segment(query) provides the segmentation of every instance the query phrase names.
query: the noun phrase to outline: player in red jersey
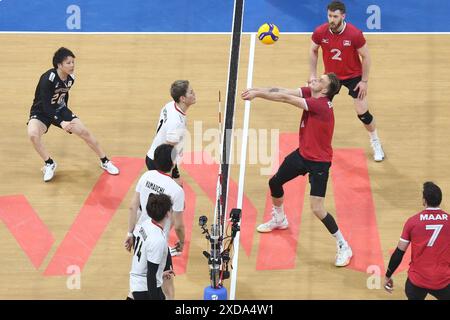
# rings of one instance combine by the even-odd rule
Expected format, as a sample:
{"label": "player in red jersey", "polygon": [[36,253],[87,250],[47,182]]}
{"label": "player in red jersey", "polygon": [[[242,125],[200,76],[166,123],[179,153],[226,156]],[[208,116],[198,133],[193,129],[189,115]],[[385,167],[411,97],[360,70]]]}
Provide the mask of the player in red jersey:
{"label": "player in red jersey", "polygon": [[377,134],[376,125],[373,115],[369,112],[367,96],[369,74],[371,62],[369,51],[366,41],[361,31],[351,24],[345,21],[345,5],[339,1],[332,1],[328,6],[328,22],[321,25],[316,28],[312,36],[312,43],[310,51],[310,80],[317,78],[317,64],[319,47],[322,48],[324,67],[325,65],[325,73],[333,72],[337,75],[343,85],[349,89],[348,94],[353,97],[355,109],[358,117],[363,123],[369,134],[374,154],[374,161],[382,161],[384,158],[384,152],[379,138]]}
{"label": "player in red jersey", "polygon": [[385,278],[385,288],[388,292],[392,292],[394,285],[391,277],[401,262],[404,254],[410,244],[412,248],[411,261],[405,286],[405,293],[409,300],[424,300],[428,293],[439,299],[450,300],[450,229],[449,214],[439,208],[442,198],[442,193],[440,188],[432,182],[425,182],[423,186],[423,200],[424,210],[408,219],[404,226],[403,231],[396,250],[391,256]]}
{"label": "player in red jersey", "polygon": [[303,87],[299,89],[267,88],[252,88],[242,92],[242,98],[247,101],[258,97],[269,100],[287,103],[303,110],[299,132],[299,147],[286,157],[276,173],[269,181],[269,186],[271,191],[273,208],[271,220],[258,226],[257,231],[262,232],[270,232],[275,229],[285,229],[289,226],[283,207],[284,184],[300,175],[309,174],[309,182],[311,186],[310,197],[311,208],[313,212],[323,223],[331,234],[335,237],[337,244],[336,266],[345,266],[349,264],[352,256],[352,251],[337,225],[332,215],[325,210],[324,203],[327,184],[333,151],[331,145],[334,127],[334,116],[331,99],[340,90],[340,81],[334,73],[323,75],[318,79],[314,79],[310,82],[309,87]]}

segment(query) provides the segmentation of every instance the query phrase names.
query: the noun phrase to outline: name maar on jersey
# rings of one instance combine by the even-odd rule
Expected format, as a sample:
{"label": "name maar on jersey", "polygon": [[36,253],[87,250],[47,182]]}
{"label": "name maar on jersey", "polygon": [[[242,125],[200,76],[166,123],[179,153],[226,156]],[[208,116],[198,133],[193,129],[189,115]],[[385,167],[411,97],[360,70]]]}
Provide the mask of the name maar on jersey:
{"label": "name maar on jersey", "polygon": [[439,220],[448,220],[448,215],[446,214],[435,214],[423,213],[425,214],[420,214],[420,221],[427,221],[434,220],[432,221]]}

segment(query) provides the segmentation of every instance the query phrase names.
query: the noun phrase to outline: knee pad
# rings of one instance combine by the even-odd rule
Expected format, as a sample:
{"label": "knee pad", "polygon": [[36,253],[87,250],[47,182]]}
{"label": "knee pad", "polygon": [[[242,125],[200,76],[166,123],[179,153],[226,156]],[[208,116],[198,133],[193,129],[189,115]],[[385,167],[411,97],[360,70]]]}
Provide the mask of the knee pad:
{"label": "knee pad", "polygon": [[358,117],[362,123],[363,122],[365,125],[369,125],[373,120],[373,116],[370,113],[369,111],[368,111],[361,115],[358,115]]}
{"label": "knee pad", "polygon": [[269,180],[269,185],[271,192],[271,196],[276,198],[280,198],[284,195],[284,191],[282,185],[278,179],[276,175]]}

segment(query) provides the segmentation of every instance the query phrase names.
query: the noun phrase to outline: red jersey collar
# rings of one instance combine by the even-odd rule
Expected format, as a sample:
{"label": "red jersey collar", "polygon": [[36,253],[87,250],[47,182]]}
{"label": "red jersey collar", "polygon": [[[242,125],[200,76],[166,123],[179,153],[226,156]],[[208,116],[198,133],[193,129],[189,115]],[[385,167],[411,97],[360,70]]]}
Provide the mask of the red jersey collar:
{"label": "red jersey collar", "polygon": [[175,101],[174,104],[175,109],[183,115],[185,116],[186,114],[179,108],[178,107]]}
{"label": "red jersey collar", "polygon": [[153,219],[151,219],[151,221],[154,225],[158,227],[163,231],[163,227],[157,222]]}
{"label": "red jersey collar", "polygon": [[342,32],[336,33],[338,34],[333,33],[331,29],[329,27],[328,29],[331,34],[336,35],[340,35],[345,31],[346,27],[346,25],[347,25],[345,21],[342,22],[344,22],[344,26],[342,30],[340,31]]}

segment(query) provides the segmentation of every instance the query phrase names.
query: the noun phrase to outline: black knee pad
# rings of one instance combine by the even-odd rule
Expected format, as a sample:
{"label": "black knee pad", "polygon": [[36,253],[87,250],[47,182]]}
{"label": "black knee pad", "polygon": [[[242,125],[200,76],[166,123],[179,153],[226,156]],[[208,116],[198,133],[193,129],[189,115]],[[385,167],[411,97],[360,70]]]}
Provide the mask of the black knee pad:
{"label": "black knee pad", "polygon": [[361,115],[358,115],[358,117],[365,125],[369,125],[373,120],[373,116],[371,115],[369,111],[368,111]]}
{"label": "black knee pad", "polygon": [[280,198],[284,195],[284,191],[282,185],[278,179],[276,175],[274,175],[269,181],[269,185],[271,192],[271,196],[276,198]]}

